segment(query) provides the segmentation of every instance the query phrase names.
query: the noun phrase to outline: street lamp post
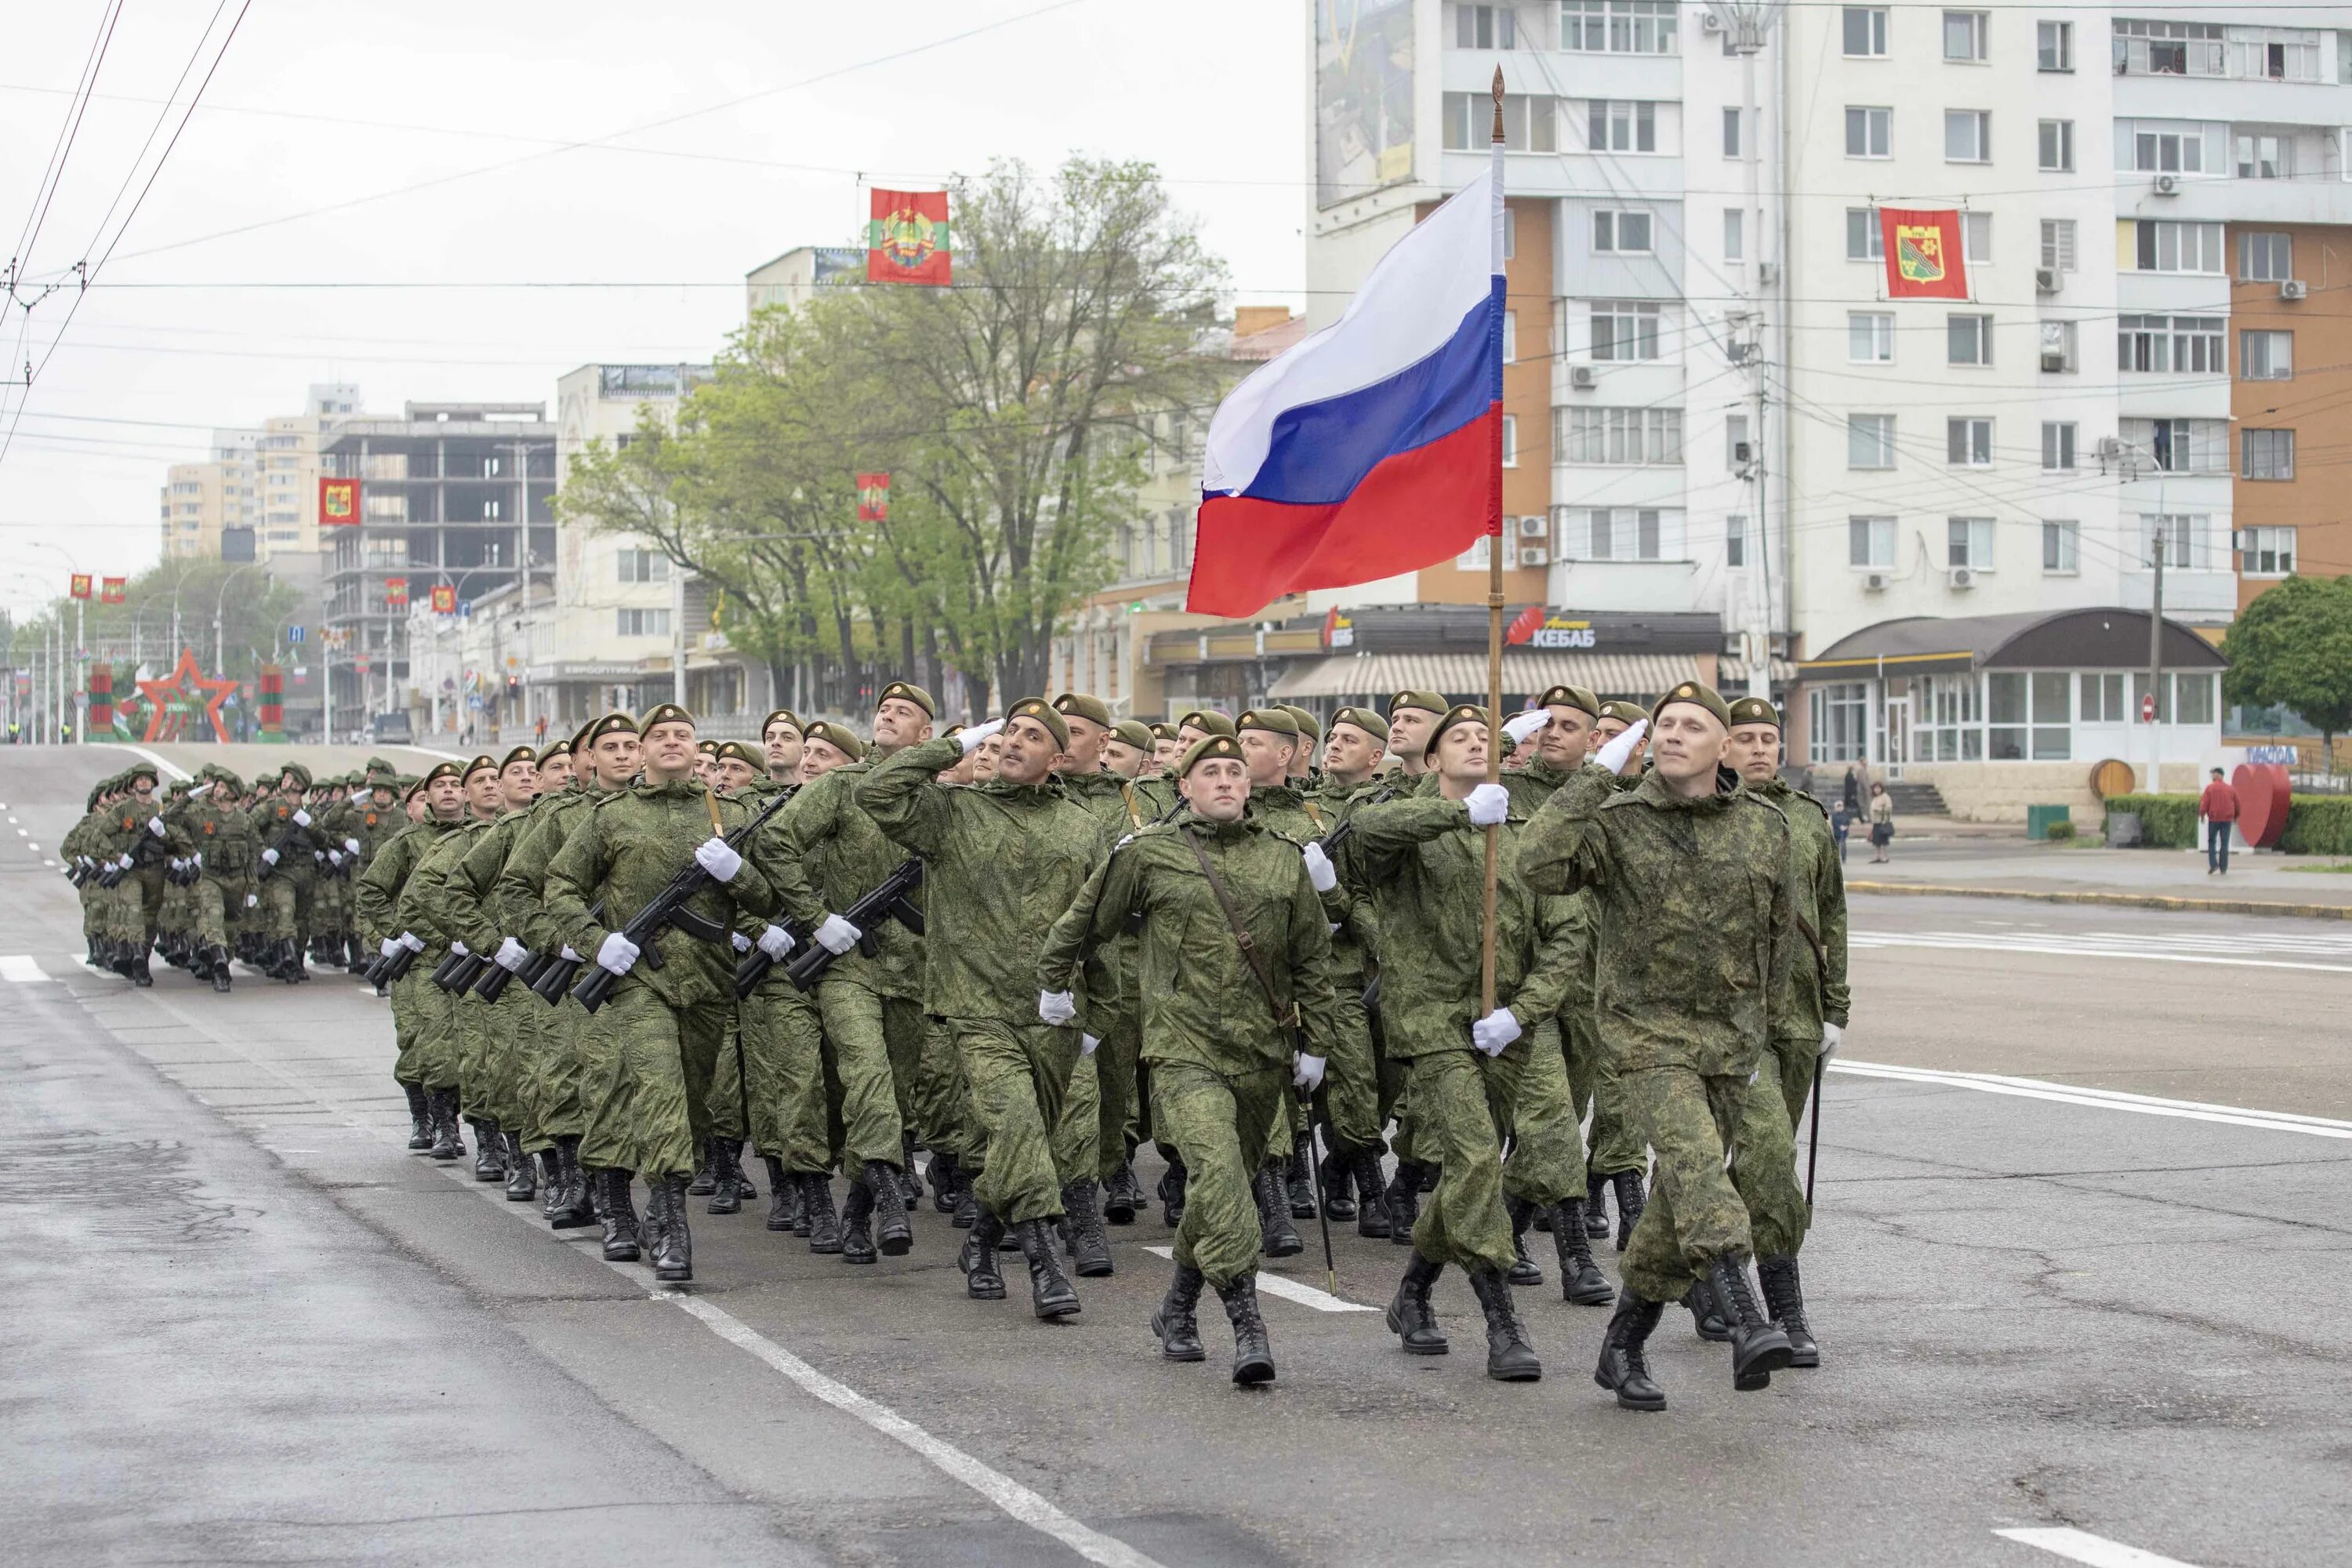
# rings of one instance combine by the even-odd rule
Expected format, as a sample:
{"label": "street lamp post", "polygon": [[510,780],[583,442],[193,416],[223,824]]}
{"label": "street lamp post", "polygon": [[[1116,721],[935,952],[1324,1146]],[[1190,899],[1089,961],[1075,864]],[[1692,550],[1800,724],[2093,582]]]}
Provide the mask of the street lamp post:
{"label": "street lamp post", "polygon": [[212,621],[215,637],[215,678],[222,676],[225,661],[224,626],[225,599],[227,588],[242,572],[254,569],[252,563],[236,567],[224,580],[216,595],[215,612]]}

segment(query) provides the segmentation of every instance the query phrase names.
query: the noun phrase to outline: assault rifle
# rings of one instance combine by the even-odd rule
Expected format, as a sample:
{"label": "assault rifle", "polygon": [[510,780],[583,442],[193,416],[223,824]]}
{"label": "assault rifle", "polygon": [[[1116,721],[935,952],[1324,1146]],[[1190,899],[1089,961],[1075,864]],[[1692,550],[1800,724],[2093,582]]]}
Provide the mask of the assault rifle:
{"label": "assault rifle", "polygon": [[410,948],[402,943],[391,956],[379,955],[362,974],[364,981],[381,989],[386,987],[405,975],[417,954]]}
{"label": "assault rifle", "polygon": [[486,955],[470,952],[459,952],[454,947],[430,976],[435,984],[453,994],[462,994],[489,962]]}
{"label": "assault rifle", "polygon": [[[266,847],[277,851],[280,863],[291,846],[296,836],[304,831],[303,826],[294,820],[290,813],[286,827],[273,843]],[[278,868],[278,864],[257,856],[257,881],[268,880]],[[295,810],[307,813],[307,807],[298,804]]]}
{"label": "assault rifle", "polygon": [[[665,930],[674,927],[702,941],[725,943],[730,932],[724,924],[703,918],[687,907],[691,899],[716,881],[699,862],[691,858],[666,887],[621,929],[619,934],[639,949],[642,960],[654,971],[664,966],[656,941]],[[621,977],[597,963],[589,975],[569,993],[591,1014],[599,1009]],[[793,797],[780,791],[743,825],[722,837],[740,855],[760,827]],[[716,795],[705,790],[714,837],[722,827]]]}
{"label": "assault rifle", "polygon": [[[733,977],[734,993],[739,1000],[747,998],[765,978],[777,961],[754,944],[737,963]],[[785,928],[797,946],[808,942],[809,933],[800,930],[793,921],[781,920],[775,922]]]}
{"label": "assault rifle", "polygon": [[[856,946],[869,958],[879,953],[874,931],[884,920],[895,919],[913,935],[921,936],[925,929],[924,916],[908,896],[920,885],[923,870],[921,859],[911,857],[841,913],[842,918],[861,930]],[[838,956],[813,940],[786,966],[786,976],[798,990],[810,991]],[[744,980],[744,966],[739,964],[735,989],[740,998],[750,994]],[[763,967],[753,973],[750,984],[754,987],[766,972]]]}

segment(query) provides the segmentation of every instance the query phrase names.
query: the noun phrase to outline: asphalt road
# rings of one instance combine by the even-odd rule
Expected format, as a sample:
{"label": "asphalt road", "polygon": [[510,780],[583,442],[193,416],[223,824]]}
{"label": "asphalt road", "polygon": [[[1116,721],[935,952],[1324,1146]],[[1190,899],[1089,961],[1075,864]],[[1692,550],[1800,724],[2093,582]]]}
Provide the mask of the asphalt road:
{"label": "asphalt road", "polygon": [[[1653,1343],[1667,1413],[1623,1415],[1589,1380],[1604,1313],[1521,1292],[1547,1379],[1509,1388],[1482,1378],[1475,1308],[1457,1277],[1438,1288],[1454,1355],[1405,1358],[1372,1312],[1321,1309],[1319,1252],[1278,1265],[1306,1298],[1265,1300],[1281,1378],[1246,1394],[1208,1366],[1162,1364],[1144,1325],[1166,1278],[1157,1220],[1113,1231],[1116,1278],[1079,1283],[1086,1311],[1066,1328],[962,1297],[946,1221],[923,1206],[911,1256],[854,1269],[743,1217],[696,1217],[698,1281],[668,1292],[470,1183],[407,1155],[386,1009],[348,980],[289,989],[249,978],[224,999],[169,971],[146,993],[82,969],[72,890],[44,860],[112,753],[0,749],[0,1184],[19,1244],[0,1256],[0,1365],[6,1366],[0,1531],[27,1562],[445,1562],[485,1552],[575,1562],[1195,1564],[1552,1562],[1772,1564],[2306,1563],[2352,1561],[2352,1353],[2333,1321],[2352,1232],[2352,1071],[2343,1029],[2352,935],[2333,924],[1903,898],[1856,901],[1855,1026],[1822,1113],[1819,1223],[1803,1258],[1826,1365],[1746,1396],[1675,1310]],[[1384,1302],[1404,1253],[1340,1234],[1338,1307]]]}

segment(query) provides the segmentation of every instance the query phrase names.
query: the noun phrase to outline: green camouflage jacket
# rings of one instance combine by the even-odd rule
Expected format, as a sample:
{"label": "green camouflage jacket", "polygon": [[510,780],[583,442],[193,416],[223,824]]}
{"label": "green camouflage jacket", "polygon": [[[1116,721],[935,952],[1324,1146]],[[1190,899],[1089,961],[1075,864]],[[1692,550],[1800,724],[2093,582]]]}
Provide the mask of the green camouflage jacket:
{"label": "green camouflage jacket", "polygon": [[488,897],[506,926],[504,934],[512,934],[535,954],[560,952],[564,942],[544,901],[547,868],[604,791],[575,783],[562,790],[541,798],[525,824],[519,827],[517,840],[503,860]]}
{"label": "green camouflage jacket", "polygon": [[[772,882],[782,911],[797,923],[804,938],[830,914],[841,913],[904,863],[908,852],[887,837],[858,803],[857,788],[878,764],[870,761],[846,763],[808,783],[761,828],[751,852]],[[887,997],[918,999],[923,994],[924,942],[895,919],[870,923],[866,933],[879,950],[870,960],[860,946],[837,961],[827,973],[830,978],[853,979]],[[925,907],[924,891],[919,888],[911,899],[918,908]],[[766,802],[753,801],[753,812]]]}
{"label": "green camouflage jacket", "polygon": [[354,900],[357,930],[364,943],[374,946],[408,930],[399,916],[402,894],[412,873],[427,850],[460,825],[454,822],[441,822],[429,817],[397,833],[371,859],[358,881]]}
{"label": "green camouflage jacket", "polygon": [[1847,978],[1848,918],[1841,862],[1825,808],[1814,798],[1778,777],[1748,788],[1780,808],[1790,826],[1796,870],[1793,896],[1800,939],[1793,962],[1792,999],[1801,1020],[1810,1025],[1834,1024],[1843,1030],[1848,1020],[1851,994]]}
{"label": "green camouflage jacket", "polygon": [[457,910],[446,890],[448,879],[479,837],[492,827],[491,821],[467,815],[448,832],[424,847],[402,888],[394,913],[402,927],[427,943],[419,959],[435,966],[457,942],[464,942],[469,952],[479,952],[457,923]]}
{"label": "green camouflage jacket", "polygon": [[[281,852],[272,875],[286,875],[299,883],[308,883],[319,869],[312,856],[323,848],[324,841],[314,832],[316,816],[299,800],[274,795],[252,807],[247,816],[257,841],[257,868],[263,863],[257,856],[274,847]],[[294,820],[297,812],[314,817],[309,827]]]}
{"label": "green camouflage jacket", "polygon": [[446,926],[458,934],[471,951],[488,956],[494,954],[508,935],[524,941],[519,921],[512,919],[496,893],[503,868],[538,818],[541,804],[551,804],[557,796],[549,795],[520,809],[507,811],[474,837],[472,844],[444,878],[443,893]]}

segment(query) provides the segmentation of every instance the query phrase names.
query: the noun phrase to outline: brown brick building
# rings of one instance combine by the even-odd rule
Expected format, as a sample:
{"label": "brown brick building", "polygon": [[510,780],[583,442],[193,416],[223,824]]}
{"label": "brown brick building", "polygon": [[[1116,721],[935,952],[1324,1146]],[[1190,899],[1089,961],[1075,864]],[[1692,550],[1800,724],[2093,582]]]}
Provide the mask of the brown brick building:
{"label": "brown brick building", "polygon": [[2332,577],[2352,571],[2352,226],[2251,223],[2229,225],[2233,440],[2232,522],[2238,555],[2240,608],[2290,573]]}

